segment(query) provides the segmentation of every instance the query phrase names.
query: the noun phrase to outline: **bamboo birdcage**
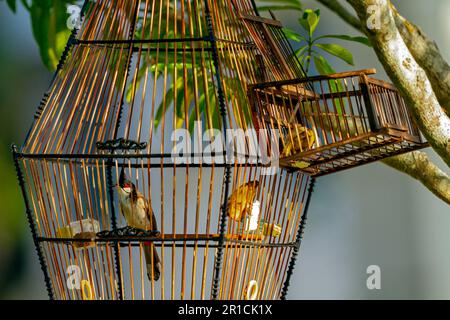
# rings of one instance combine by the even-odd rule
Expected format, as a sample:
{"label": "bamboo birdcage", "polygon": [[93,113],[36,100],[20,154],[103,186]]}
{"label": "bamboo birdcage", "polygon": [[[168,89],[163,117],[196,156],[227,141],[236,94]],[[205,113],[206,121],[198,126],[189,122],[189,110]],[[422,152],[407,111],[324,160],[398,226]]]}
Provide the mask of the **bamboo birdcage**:
{"label": "bamboo birdcage", "polygon": [[[303,171],[311,176],[317,177],[380,160],[385,158],[423,148],[428,146],[414,121],[411,113],[397,89],[389,83],[369,77],[377,71],[373,69],[281,81],[268,82],[251,85],[249,95],[252,102],[256,127],[268,131],[278,130],[281,134],[275,148],[280,152],[280,166],[290,169]],[[312,91],[304,87],[305,82],[312,86]]]}
{"label": "bamboo birdcage", "polygon": [[[246,154],[251,137],[245,137],[243,157],[238,157],[226,147],[237,143],[225,135],[226,129],[247,130],[253,129],[252,112],[247,94],[249,85],[266,81],[280,81],[305,76],[277,20],[261,18],[251,0],[99,0],[84,2],[82,28],[73,32],[52,83],[36,113],[35,120],[21,149],[14,149],[15,161],[33,236],[50,298],[61,299],[272,299],[285,298],[298,251],[314,180],[301,173],[282,169],[270,174],[268,163]],[[143,195],[156,218],[157,228],[141,229],[130,227],[121,212],[116,185],[123,171]],[[178,128],[194,137],[185,145],[194,145],[192,152],[179,156],[173,152],[177,143],[171,136]],[[156,248],[150,258],[153,264],[160,260],[160,277],[147,276],[144,249]],[[202,142],[205,137],[218,142],[224,152],[208,151]],[[252,228],[247,226],[249,213],[257,219]]]}

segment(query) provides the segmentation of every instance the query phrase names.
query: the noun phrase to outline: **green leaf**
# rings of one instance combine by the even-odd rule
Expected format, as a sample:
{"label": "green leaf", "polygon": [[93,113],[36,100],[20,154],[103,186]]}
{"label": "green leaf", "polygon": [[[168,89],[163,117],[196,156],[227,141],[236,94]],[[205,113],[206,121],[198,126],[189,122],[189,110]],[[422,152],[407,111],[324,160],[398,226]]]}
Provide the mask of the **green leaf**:
{"label": "green leaf", "polygon": [[49,55],[50,47],[47,30],[49,30],[50,18],[49,19],[50,12],[50,8],[39,5],[37,2],[33,2],[30,10],[33,33],[35,39],[39,46],[41,58],[46,67],[50,69],[52,67]]}
{"label": "green leaf", "polygon": [[299,42],[303,41],[307,41],[306,38],[299,34],[293,30],[288,28],[283,28],[283,31],[287,38],[294,41]]}
{"label": "green leaf", "polygon": [[47,68],[51,70],[55,70],[58,64],[61,55],[65,47],[65,45],[71,32],[67,27],[66,23],[68,16],[66,4],[74,2],[74,0],[47,0],[45,1],[33,1],[29,8],[34,38],[38,44],[41,58]]}
{"label": "green leaf", "polygon": [[298,11],[302,11],[301,7],[300,7],[293,5],[274,5],[272,6],[262,6],[258,7],[258,9],[260,12],[269,11],[282,11],[291,10]]}
{"label": "green leaf", "polygon": [[351,41],[360,43],[370,47],[372,47],[372,44],[371,44],[369,39],[365,37],[359,36],[351,37],[353,36],[343,35],[323,35],[313,40],[313,42],[314,42],[321,39],[330,38],[339,39],[347,41]]}
{"label": "green leaf", "polygon": [[315,12],[311,11],[311,12],[308,16],[308,22],[310,26],[311,30],[310,28],[311,35],[314,33],[320,21],[320,11],[318,8]]}
{"label": "green leaf", "polygon": [[11,12],[12,10],[15,14],[17,10],[16,0],[6,0],[8,6],[11,10]]}
{"label": "green leaf", "polygon": [[[316,55],[318,56],[314,56],[314,62],[317,72],[322,75],[327,75],[332,74],[337,72],[335,70],[324,57],[320,55]],[[341,92],[345,91],[342,85],[340,80],[336,80],[331,79],[328,82],[330,93],[334,93]],[[340,98],[334,99],[334,105],[338,114],[342,116],[342,107]]]}
{"label": "green leaf", "polygon": [[320,21],[320,11],[319,9],[314,11],[311,9],[306,9],[303,15],[299,20],[300,25],[309,33],[309,34],[311,38],[316,29]]}
{"label": "green leaf", "polygon": [[308,49],[308,45],[306,45],[300,48],[295,51],[295,55],[300,58],[301,58],[304,52],[304,51]]}
{"label": "green leaf", "polygon": [[276,5],[258,6],[258,10],[260,11],[264,11],[273,10],[271,11],[280,10],[286,10],[286,8],[290,8],[288,9],[291,10],[302,11],[302,5],[300,0],[259,0],[259,2],[272,3],[276,3]]}
{"label": "green leaf", "polygon": [[138,91],[139,88],[142,80],[147,73],[147,68],[150,67],[146,64],[143,64],[139,69],[137,74],[136,76],[136,80],[131,82],[128,86],[126,94],[126,101],[127,103],[131,103],[136,91]]}
{"label": "green leaf", "polygon": [[317,72],[322,75],[326,75],[336,73],[336,72],[334,69],[324,57],[320,55],[316,56],[314,56],[314,62]]}
{"label": "green leaf", "polygon": [[27,11],[30,11],[31,7],[31,6],[28,2],[27,0],[21,0],[22,5],[26,8]]}
{"label": "green leaf", "polygon": [[327,52],[332,55],[337,57],[341,59],[347,63],[351,65],[355,65],[354,64],[353,56],[351,52],[345,48],[337,44],[315,44],[315,46]]}

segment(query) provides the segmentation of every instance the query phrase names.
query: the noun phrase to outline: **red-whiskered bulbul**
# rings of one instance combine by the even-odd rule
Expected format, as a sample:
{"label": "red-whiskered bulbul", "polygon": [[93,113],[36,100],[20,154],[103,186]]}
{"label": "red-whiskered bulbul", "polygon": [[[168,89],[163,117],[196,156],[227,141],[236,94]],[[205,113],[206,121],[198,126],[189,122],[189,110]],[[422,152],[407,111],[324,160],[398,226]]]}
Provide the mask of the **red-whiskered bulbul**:
{"label": "red-whiskered bulbul", "polygon": [[[119,179],[119,183],[117,186],[119,197],[120,210],[127,222],[128,226],[147,231],[157,231],[157,222],[149,201],[138,191],[136,187],[126,176],[122,167]],[[144,252],[147,270],[147,273],[149,280],[159,281],[160,275],[160,260],[156,248],[152,242],[144,242]]]}

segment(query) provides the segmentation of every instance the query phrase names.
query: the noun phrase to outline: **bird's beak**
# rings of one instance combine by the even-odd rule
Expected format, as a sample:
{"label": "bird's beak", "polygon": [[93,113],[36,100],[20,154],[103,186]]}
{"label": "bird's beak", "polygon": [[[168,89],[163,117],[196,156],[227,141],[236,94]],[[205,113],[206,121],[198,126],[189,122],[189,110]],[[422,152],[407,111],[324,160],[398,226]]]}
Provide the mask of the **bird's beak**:
{"label": "bird's beak", "polygon": [[121,168],[121,170],[119,178],[119,185],[123,185],[126,178],[125,171],[124,173],[124,168]]}

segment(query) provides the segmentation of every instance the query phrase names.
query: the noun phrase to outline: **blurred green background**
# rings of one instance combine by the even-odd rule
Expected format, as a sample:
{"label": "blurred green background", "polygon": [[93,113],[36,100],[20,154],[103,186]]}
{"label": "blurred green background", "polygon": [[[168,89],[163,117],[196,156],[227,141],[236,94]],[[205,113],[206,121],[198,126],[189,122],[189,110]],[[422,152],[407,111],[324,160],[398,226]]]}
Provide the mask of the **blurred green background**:
{"label": "blurred green background", "polygon": [[[290,299],[450,299],[450,232],[450,209],[415,181],[380,164],[373,164],[320,179],[313,200],[310,217],[290,293]],[[15,14],[8,9],[5,1],[0,1],[0,255],[0,299],[43,299],[47,298],[40,269],[24,214],[24,209],[11,157],[10,144],[14,142],[21,144],[30,125],[36,108],[49,84],[51,74],[43,64],[33,36],[29,14],[20,4]],[[404,15],[419,25],[436,40],[445,57],[450,61],[449,20],[450,0],[398,0],[393,1]],[[305,7],[322,9],[322,20],[317,34],[338,33],[356,35],[354,31],[333,14],[312,0],[306,0]],[[359,44],[345,43],[354,55],[357,70],[377,66],[379,77],[387,79],[372,50]],[[368,290],[366,286],[366,270],[369,265],[378,265],[381,269],[381,290]],[[281,12],[276,15],[285,25],[298,30],[298,14],[291,12]],[[330,57],[337,71],[344,71],[352,68]],[[427,150],[433,158],[437,159],[432,150]]]}

